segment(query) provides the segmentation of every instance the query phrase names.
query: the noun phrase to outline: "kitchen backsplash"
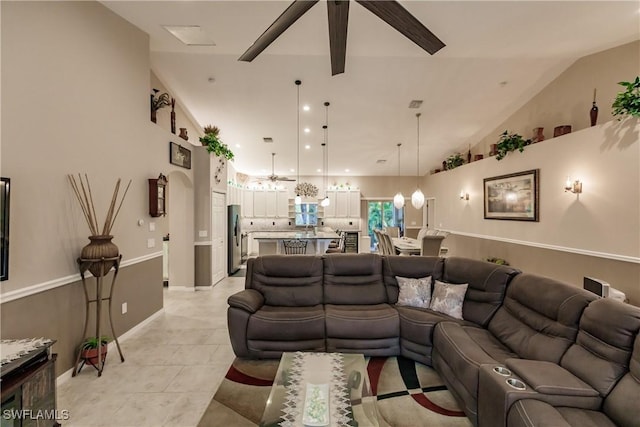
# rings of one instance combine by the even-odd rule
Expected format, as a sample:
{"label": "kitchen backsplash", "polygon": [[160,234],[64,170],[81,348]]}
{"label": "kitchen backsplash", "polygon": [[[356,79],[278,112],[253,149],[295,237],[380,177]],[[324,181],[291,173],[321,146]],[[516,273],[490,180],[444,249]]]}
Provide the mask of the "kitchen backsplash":
{"label": "kitchen backsplash", "polygon": [[[243,232],[260,231],[274,231],[283,230],[281,231],[303,229],[306,227],[296,227],[293,219],[283,218],[243,218],[241,224]],[[335,230],[356,231],[360,231],[361,219],[345,218],[328,218],[319,220],[318,227],[329,227]],[[311,229],[314,227],[307,227]]]}

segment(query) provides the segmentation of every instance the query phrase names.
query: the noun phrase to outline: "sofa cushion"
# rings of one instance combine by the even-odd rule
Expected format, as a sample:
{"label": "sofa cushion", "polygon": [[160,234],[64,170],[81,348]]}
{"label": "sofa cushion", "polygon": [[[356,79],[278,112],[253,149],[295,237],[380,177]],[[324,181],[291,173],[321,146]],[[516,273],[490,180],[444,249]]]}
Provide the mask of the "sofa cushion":
{"label": "sofa cushion", "polygon": [[382,258],[376,254],[329,254],[324,256],[324,304],[333,304],[366,305],[387,303],[388,298],[382,276]]}
{"label": "sofa cushion", "polygon": [[248,319],[247,338],[251,340],[282,341],[288,341],[307,340],[321,338],[325,337],[325,315],[322,305],[310,307],[286,307],[264,306]]}
{"label": "sofa cushion", "polygon": [[578,323],[584,309],[596,296],[582,289],[545,277],[524,273],[515,277],[510,284],[503,304],[489,323],[488,328],[499,340],[522,358],[551,361],[557,364],[577,335]]}
{"label": "sofa cushion", "polygon": [[616,427],[616,424],[608,417],[604,413],[597,411],[568,407],[558,407],[557,410],[568,423],[569,425],[577,427]]}
{"label": "sofa cushion", "polygon": [[620,380],[606,398],[604,402],[603,409],[606,414],[619,425],[638,425],[640,418],[640,406],[638,403],[638,396],[640,396],[640,335],[636,336],[632,355],[629,364],[629,371]]}
{"label": "sofa cushion", "polygon": [[406,306],[424,308],[429,308],[431,301],[431,287],[432,277],[428,276],[423,278],[408,278],[397,276],[396,277],[399,287],[399,293],[396,305],[401,306]]}
{"label": "sofa cushion", "polygon": [[444,259],[437,257],[407,256],[383,256],[383,275],[388,297],[388,303],[395,304],[398,298],[399,290],[398,283],[395,276],[411,278],[420,278],[430,276],[434,279],[441,280],[444,263]]}
{"label": "sofa cushion", "polygon": [[434,289],[431,301],[430,309],[434,311],[446,314],[454,318],[462,320],[463,305],[468,286],[468,284],[452,284],[446,283],[436,280],[434,285]]}
{"label": "sofa cushion", "polygon": [[327,337],[338,338],[363,339],[374,339],[394,337],[399,337],[399,320],[397,311],[391,306],[387,304],[365,305],[330,305],[325,305],[326,319],[326,327]]}
{"label": "sofa cushion", "polygon": [[466,258],[454,257],[445,258],[442,281],[450,283],[469,283],[463,310],[463,318],[483,326],[487,325],[498,308],[502,303],[507,285],[511,282],[512,278],[518,274],[519,270],[506,266]]}
{"label": "sofa cushion", "polygon": [[486,353],[498,363],[505,364],[508,359],[518,358],[518,356],[503,344],[489,331],[483,328],[475,327],[470,327],[463,325],[464,330],[471,340],[475,342]]}
{"label": "sofa cushion", "polygon": [[629,369],[629,362],[635,339],[640,329],[640,308],[605,298],[594,301],[585,309],[579,325],[579,330],[575,344],[570,347],[562,359],[561,365],[597,390],[604,397],[608,394],[618,381]]}
{"label": "sofa cushion", "polygon": [[512,405],[508,413],[507,424],[508,427],[617,427],[606,415],[601,412],[583,409],[560,407],[556,408],[543,401],[531,399],[519,400]]}

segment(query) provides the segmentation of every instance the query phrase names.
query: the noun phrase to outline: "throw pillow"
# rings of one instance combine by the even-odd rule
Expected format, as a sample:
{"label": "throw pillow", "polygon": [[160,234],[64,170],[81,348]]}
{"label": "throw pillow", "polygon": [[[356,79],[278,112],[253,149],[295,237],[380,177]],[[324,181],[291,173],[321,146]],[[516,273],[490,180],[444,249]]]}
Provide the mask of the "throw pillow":
{"label": "throw pillow", "polygon": [[399,286],[399,293],[397,305],[416,307],[429,308],[431,301],[431,284],[432,278],[429,276],[422,278],[408,278],[396,276]]}
{"label": "throw pillow", "polygon": [[463,319],[462,312],[464,298],[469,284],[452,284],[446,283],[436,280],[434,287],[431,304],[429,308],[435,311],[443,313],[458,319]]}

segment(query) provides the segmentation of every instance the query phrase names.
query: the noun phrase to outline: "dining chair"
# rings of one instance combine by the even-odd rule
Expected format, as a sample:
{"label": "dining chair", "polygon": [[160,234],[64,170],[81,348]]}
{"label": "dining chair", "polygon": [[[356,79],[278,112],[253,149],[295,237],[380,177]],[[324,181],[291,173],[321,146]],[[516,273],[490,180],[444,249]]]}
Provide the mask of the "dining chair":
{"label": "dining chair", "polygon": [[421,241],[421,251],[420,256],[439,256],[440,252],[440,248],[443,240],[446,236],[439,235],[435,236],[425,235]]}
{"label": "dining chair", "polygon": [[385,242],[386,251],[385,255],[394,255],[396,254],[395,247],[392,240],[391,236],[390,236],[386,233],[382,233],[383,238]]}
{"label": "dining chair", "polygon": [[392,227],[385,227],[383,231],[385,233],[391,237],[394,238],[399,238],[400,236],[400,227],[394,226],[390,226]]}
{"label": "dining chair", "polygon": [[283,244],[285,252],[285,254],[306,254],[306,250],[308,241],[306,240],[301,240],[296,239],[292,240],[283,240]]}

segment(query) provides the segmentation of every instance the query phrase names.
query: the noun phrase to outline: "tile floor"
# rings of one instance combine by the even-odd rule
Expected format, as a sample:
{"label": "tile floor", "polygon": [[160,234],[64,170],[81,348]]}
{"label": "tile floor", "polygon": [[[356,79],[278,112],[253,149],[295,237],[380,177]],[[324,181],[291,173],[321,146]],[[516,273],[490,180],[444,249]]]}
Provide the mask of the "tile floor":
{"label": "tile floor", "polygon": [[121,364],[116,350],[109,352],[103,376],[98,378],[95,370],[87,366],[74,378],[68,380],[58,387],[57,409],[69,411],[70,419],[61,423],[66,427],[103,426],[113,427],[150,426],[195,427],[208,405],[234,357],[229,341],[226,319],[227,297],[244,288],[244,277],[230,277],[220,282],[210,290],[192,292],[164,291],[164,313],[120,344],[126,360]]}

